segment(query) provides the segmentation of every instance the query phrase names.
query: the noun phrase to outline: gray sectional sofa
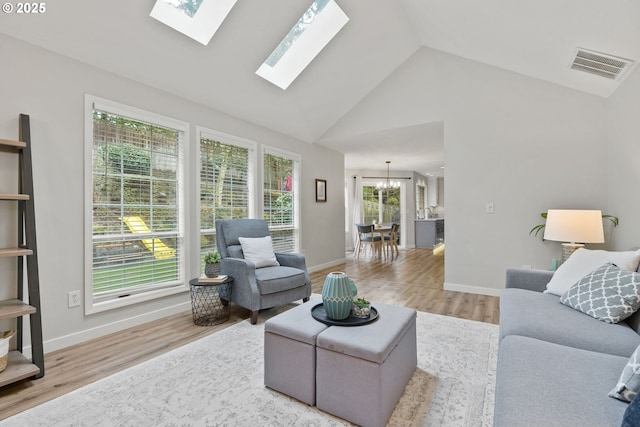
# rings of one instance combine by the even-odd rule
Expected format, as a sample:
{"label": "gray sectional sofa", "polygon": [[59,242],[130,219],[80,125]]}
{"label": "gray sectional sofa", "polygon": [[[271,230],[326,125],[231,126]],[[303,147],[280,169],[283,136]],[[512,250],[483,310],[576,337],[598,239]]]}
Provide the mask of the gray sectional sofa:
{"label": "gray sectional sofa", "polygon": [[506,288],[501,292],[500,309],[500,338],[496,384],[494,427],[591,427],[620,426],[628,404],[607,396],[615,386],[631,355],[640,343],[640,314],[636,313],[621,323],[608,324],[559,303],[559,296],[543,293],[554,272],[537,270],[511,269],[506,272]]}

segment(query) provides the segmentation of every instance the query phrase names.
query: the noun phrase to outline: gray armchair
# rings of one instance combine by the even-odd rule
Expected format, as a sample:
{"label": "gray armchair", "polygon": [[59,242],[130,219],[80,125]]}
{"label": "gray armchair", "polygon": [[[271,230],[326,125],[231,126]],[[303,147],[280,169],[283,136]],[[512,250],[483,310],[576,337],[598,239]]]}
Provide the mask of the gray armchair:
{"label": "gray armchair", "polygon": [[243,237],[252,238],[269,236],[270,234],[266,221],[257,219],[235,219],[233,220],[216,220],[216,245],[221,258],[221,273],[234,277],[231,301],[251,311],[251,323],[256,324],[259,310],[286,304],[301,299],[306,302],[309,298],[311,293],[311,280],[306,268],[304,255],[291,253],[275,253],[276,257],[280,265],[256,268],[254,263],[244,258],[239,238]]}

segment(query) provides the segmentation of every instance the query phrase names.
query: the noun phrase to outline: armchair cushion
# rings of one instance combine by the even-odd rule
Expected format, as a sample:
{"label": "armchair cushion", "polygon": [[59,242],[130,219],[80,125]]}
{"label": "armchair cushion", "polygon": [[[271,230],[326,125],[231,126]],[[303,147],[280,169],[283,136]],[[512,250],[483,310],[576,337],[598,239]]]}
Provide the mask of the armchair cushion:
{"label": "armchair cushion", "polygon": [[256,269],[255,274],[259,290],[261,295],[265,295],[279,292],[305,285],[306,281],[305,271],[297,268],[282,266],[273,266]]}
{"label": "armchair cushion", "polygon": [[244,257],[245,259],[253,262],[256,268],[261,268],[271,266],[276,266],[280,265],[277,260],[273,249],[271,236],[265,236],[263,237],[250,238],[240,237],[239,239]]}

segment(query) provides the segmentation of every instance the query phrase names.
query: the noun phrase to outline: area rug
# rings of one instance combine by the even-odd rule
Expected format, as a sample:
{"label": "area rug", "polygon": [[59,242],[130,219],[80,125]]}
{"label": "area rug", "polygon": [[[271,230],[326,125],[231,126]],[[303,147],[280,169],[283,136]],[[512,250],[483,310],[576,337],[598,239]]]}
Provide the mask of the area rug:
{"label": "area rug", "polygon": [[[50,401],[0,422],[0,426],[137,426],[349,426],[353,425],[263,386],[263,321],[255,326],[245,321]],[[492,427],[498,332],[496,325],[418,312],[417,321],[418,366],[389,422],[388,426],[469,427]]]}

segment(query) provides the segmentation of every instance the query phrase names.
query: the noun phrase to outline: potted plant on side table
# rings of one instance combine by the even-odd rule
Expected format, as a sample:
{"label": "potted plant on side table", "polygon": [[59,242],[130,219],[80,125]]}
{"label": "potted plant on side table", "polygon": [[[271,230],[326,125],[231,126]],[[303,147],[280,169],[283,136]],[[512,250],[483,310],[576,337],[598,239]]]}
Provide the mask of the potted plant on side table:
{"label": "potted plant on side table", "polygon": [[210,278],[220,275],[220,264],[221,258],[218,252],[214,251],[206,252],[204,259],[205,267],[205,276]]}

